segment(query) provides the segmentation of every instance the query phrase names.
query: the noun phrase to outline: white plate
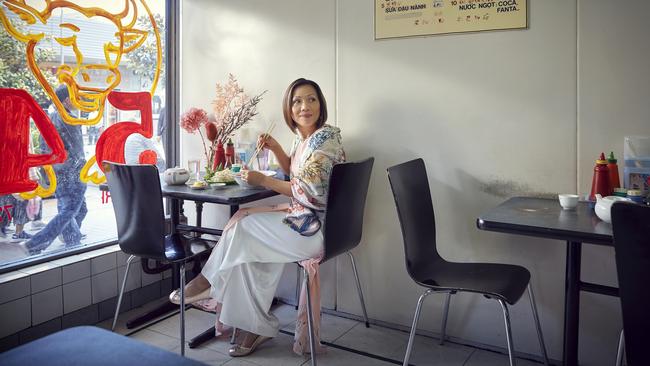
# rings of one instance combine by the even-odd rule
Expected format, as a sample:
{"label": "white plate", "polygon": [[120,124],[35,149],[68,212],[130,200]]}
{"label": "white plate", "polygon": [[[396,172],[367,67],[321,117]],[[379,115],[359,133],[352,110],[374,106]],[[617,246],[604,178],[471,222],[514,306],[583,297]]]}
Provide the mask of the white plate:
{"label": "white plate", "polygon": [[191,189],[194,190],[201,190],[206,189],[210,186],[207,184],[204,186],[197,187],[193,186],[194,181],[193,183],[189,184],[186,183],[185,185]]}

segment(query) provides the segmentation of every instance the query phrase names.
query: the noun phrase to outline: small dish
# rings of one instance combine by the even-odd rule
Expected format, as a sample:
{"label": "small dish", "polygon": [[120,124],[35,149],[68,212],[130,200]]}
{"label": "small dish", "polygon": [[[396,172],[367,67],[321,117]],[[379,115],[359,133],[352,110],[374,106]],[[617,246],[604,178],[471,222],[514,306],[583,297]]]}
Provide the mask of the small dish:
{"label": "small dish", "polygon": [[202,181],[196,181],[191,184],[186,184],[190,189],[195,190],[203,190],[207,188],[208,186],[208,184],[204,182],[203,181],[201,185],[197,185],[195,184]]}
{"label": "small dish", "polygon": [[210,183],[209,186],[213,189],[222,189],[226,187],[228,185],[225,183]]}

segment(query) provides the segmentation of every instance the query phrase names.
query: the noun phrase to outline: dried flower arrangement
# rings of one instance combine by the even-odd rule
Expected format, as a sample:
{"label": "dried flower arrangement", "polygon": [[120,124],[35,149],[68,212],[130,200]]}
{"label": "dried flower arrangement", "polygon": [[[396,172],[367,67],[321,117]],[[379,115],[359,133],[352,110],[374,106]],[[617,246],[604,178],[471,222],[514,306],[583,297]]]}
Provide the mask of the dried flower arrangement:
{"label": "dried flower arrangement", "polygon": [[[223,146],[234,133],[257,115],[257,106],[262,99],[263,94],[267,92],[265,91],[250,98],[239,85],[235,77],[230,73],[226,85],[216,84],[216,98],[212,101],[214,116],[214,121],[210,121],[208,114],[205,110],[198,108],[191,108],[182,115],[180,125],[186,131],[193,134],[198,131],[202,140],[205,156],[208,163],[206,170],[206,178],[210,177],[218,170],[224,167],[225,161],[223,154]],[[205,137],[200,129],[204,125]],[[206,137],[209,142],[209,148],[206,144]]]}

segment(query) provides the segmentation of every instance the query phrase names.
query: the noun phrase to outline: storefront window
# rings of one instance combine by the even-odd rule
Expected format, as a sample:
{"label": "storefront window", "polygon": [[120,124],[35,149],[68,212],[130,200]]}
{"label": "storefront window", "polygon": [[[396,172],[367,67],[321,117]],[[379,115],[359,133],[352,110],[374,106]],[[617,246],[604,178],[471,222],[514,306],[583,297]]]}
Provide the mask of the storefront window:
{"label": "storefront window", "polygon": [[100,188],[105,179],[100,168],[101,161],[156,164],[162,170],[166,167],[163,143],[167,129],[165,121],[165,1],[122,1],[82,0],[69,3],[4,1],[0,6],[0,133],[0,272],[35,261],[113,243],[118,238],[110,196]]}

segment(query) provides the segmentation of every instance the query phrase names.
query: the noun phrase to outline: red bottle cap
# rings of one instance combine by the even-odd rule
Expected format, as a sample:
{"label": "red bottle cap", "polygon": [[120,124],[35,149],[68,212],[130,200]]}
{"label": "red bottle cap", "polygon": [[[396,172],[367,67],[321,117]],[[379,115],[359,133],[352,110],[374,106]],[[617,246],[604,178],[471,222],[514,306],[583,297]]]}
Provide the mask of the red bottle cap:
{"label": "red bottle cap", "polygon": [[596,164],[605,165],[608,163],[603,152],[602,151],[598,160],[596,160]]}

